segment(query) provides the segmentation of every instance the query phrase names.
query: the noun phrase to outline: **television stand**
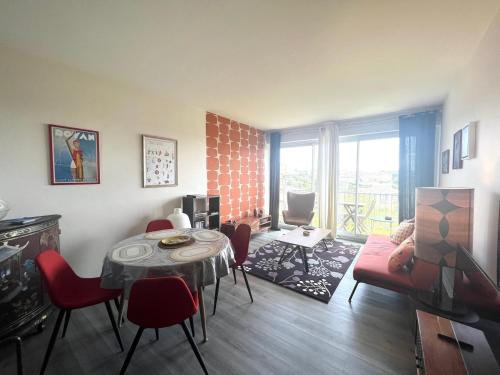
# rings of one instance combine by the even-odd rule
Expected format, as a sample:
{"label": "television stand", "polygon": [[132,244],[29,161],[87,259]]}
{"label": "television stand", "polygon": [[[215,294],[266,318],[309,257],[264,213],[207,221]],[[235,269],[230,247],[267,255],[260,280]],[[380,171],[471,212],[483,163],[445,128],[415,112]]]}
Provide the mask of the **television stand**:
{"label": "television stand", "polygon": [[[436,315],[418,310],[416,310],[417,327],[415,335],[415,345],[417,374],[434,375],[442,375],[446,374],[455,375],[482,374],[500,374],[500,369],[483,332],[477,329],[446,319],[441,318]],[[446,331],[447,338],[443,338],[442,331]]]}

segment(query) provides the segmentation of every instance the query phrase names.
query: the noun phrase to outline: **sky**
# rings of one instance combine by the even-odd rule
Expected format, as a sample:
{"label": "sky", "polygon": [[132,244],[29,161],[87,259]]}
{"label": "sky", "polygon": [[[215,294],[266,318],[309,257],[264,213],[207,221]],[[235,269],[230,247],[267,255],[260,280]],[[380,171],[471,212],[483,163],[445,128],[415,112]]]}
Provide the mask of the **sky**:
{"label": "sky", "polygon": [[[383,139],[366,140],[360,142],[360,155],[359,166],[360,172],[395,171],[399,169],[399,138],[387,138]],[[356,164],[356,142],[341,142],[339,149],[339,170],[344,171],[355,172]]]}
{"label": "sky", "polygon": [[[399,167],[399,139],[396,137],[383,139],[365,140],[360,142],[360,160],[359,162],[360,172],[394,171],[398,171]],[[282,165],[286,164],[288,170],[308,170],[311,168],[312,158],[311,146],[300,146],[296,147],[284,147],[280,150]],[[349,172],[355,172],[356,164],[356,142],[341,142],[339,148],[339,170]]]}

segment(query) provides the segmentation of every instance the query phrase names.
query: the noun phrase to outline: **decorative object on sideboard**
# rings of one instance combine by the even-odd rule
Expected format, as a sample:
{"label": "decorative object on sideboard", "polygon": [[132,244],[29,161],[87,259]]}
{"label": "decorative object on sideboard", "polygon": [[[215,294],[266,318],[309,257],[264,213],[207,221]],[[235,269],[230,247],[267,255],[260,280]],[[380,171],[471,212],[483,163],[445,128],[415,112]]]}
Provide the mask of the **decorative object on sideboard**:
{"label": "decorative object on sideboard", "polygon": [[477,122],[472,122],[465,126],[462,130],[462,132],[461,159],[471,159],[475,157],[476,149],[476,132]]}
{"label": "decorative object on sideboard", "polygon": [[155,187],[178,186],[178,181],[177,146],[177,140],[166,138],[153,136],[143,135],[143,187]]}
{"label": "decorative object on sideboard", "polygon": [[462,265],[457,259],[458,255],[458,244],[472,252],[473,236],[473,217],[474,189],[460,188],[426,188],[416,189],[415,243],[415,257],[418,261],[435,265],[439,272],[433,275],[430,271],[426,277],[428,282],[417,287],[424,292],[427,288],[426,296],[421,301],[431,303],[444,311],[459,310],[459,304],[453,301],[455,277],[455,269],[461,269]]}
{"label": "decorative object on sideboard", "polygon": [[56,125],[49,125],[49,140],[51,176],[50,180],[51,184],[56,185],[95,184],[100,184],[99,136],[99,132],[95,131]]}
{"label": "decorative object on sideboard", "polygon": [[174,208],[174,209],[173,213],[169,214],[167,217],[168,220],[170,220],[174,228],[176,229],[191,228],[191,225],[190,220],[187,214],[183,213],[182,208]]}
{"label": "decorative object on sideboard", "polygon": [[0,220],[2,220],[8,213],[10,209],[10,208],[9,204],[5,201],[1,199],[0,200]]}
{"label": "decorative object on sideboard", "polygon": [[415,220],[415,256],[420,259],[435,264],[442,263],[449,267],[454,267],[456,263],[456,253],[458,244],[472,251],[474,189],[462,188],[438,188],[422,187],[416,189],[416,200],[417,208]]}
{"label": "decorative object on sideboard", "polygon": [[454,135],[453,140],[453,157],[452,168],[455,169],[462,169],[463,165],[463,162],[461,157],[462,135],[462,130],[458,130]]}
{"label": "decorative object on sideboard", "polygon": [[444,174],[449,174],[449,168],[450,150],[448,149],[442,152],[441,161],[441,173]]}
{"label": "decorative object on sideboard", "polygon": [[52,215],[39,217],[15,219],[0,221],[0,338],[20,329],[36,326],[40,331],[43,327],[47,312],[51,305],[49,299],[44,290],[38,269],[35,265],[34,258],[42,251],[49,249],[59,250],[59,229],[58,222],[60,215]]}

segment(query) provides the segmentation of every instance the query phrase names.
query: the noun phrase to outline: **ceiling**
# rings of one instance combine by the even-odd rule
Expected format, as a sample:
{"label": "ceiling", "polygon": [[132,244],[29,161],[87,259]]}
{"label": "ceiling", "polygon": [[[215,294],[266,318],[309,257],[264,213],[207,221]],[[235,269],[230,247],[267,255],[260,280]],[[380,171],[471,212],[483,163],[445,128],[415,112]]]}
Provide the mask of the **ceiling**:
{"label": "ceiling", "polygon": [[151,0],[25,1],[0,0],[0,43],[99,75],[129,83],[165,96],[172,97],[197,107],[225,115],[264,129],[298,126],[328,120],[353,118],[442,103],[456,76],[470,59],[500,6],[499,0],[264,0],[185,0],[155,1]]}

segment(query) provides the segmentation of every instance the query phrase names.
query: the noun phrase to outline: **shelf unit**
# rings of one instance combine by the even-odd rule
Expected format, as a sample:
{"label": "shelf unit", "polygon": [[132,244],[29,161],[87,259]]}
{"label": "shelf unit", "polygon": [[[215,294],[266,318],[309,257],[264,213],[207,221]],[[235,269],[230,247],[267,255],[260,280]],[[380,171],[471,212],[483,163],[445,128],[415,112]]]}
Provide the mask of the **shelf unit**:
{"label": "shelf unit", "polygon": [[182,200],[182,208],[184,213],[189,217],[192,228],[219,229],[220,225],[220,215],[219,211],[220,205],[220,197],[213,195],[208,196],[204,195],[185,195]]}

